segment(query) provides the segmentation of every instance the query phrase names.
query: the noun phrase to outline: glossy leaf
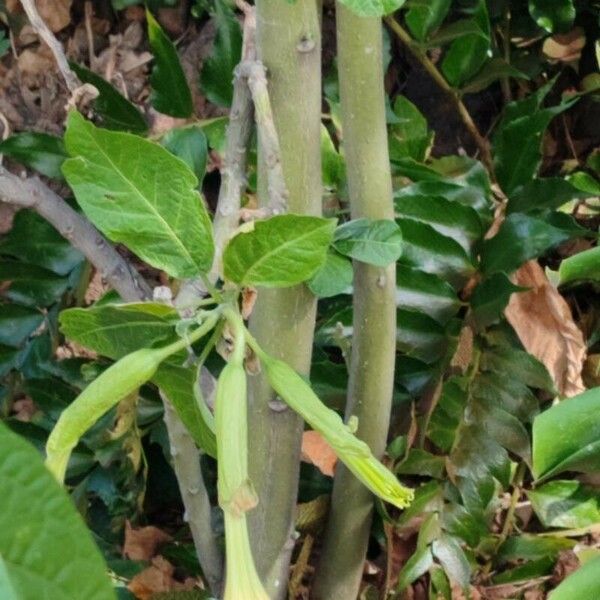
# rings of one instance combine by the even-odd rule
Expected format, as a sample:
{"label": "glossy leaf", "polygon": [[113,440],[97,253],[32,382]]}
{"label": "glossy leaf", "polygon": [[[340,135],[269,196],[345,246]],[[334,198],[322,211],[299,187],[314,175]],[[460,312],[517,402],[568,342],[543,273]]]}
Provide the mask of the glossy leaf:
{"label": "glossy leaf", "polygon": [[[519,213],[513,213],[507,217],[494,237],[484,242],[481,257],[481,262],[484,273],[489,274],[501,271],[507,273],[514,271],[525,262],[542,255],[548,250],[570,238],[570,234],[548,224],[542,220]],[[510,248],[510,252],[505,251]]]}
{"label": "glossy leaf", "polygon": [[31,306],[45,307],[59,300],[69,286],[68,280],[42,268],[17,261],[0,260],[0,280],[3,284],[0,295],[20,304]]}
{"label": "glossy leaf", "polygon": [[408,157],[420,162],[424,161],[433,142],[434,133],[429,130],[427,121],[415,105],[401,95],[396,98],[393,109],[397,120],[390,126],[389,145],[390,159],[397,160]]}
{"label": "glossy leaf", "polygon": [[408,560],[400,572],[396,591],[401,592],[407,588],[410,584],[428,571],[433,564],[433,557],[429,545],[416,550],[416,551]]}
{"label": "glossy leaf", "polygon": [[402,253],[402,233],[397,224],[391,220],[381,220],[355,219],[340,226],[336,229],[333,243],[334,247],[339,253],[359,261],[381,267],[385,267],[392,263],[396,262]]}
{"label": "glossy leaf", "polygon": [[434,540],[432,547],[432,551],[434,556],[442,565],[450,580],[460,585],[461,588],[466,589],[469,585],[471,568],[465,554],[457,540],[451,536],[443,535],[438,539]]}
{"label": "glossy leaf", "polygon": [[485,0],[477,0],[476,5],[472,12],[472,23],[480,30],[480,34],[468,34],[455,40],[448,50],[442,62],[441,69],[448,82],[454,87],[459,87],[477,73],[488,59],[488,55],[490,48],[490,24]]}
{"label": "glossy leaf", "polygon": [[557,209],[571,200],[585,198],[589,195],[575,187],[568,181],[559,177],[551,177],[549,178],[537,178],[527,182],[518,188],[510,195],[507,210],[508,213],[519,212],[528,212],[536,210],[548,210]]}
{"label": "glossy leaf", "polygon": [[93,105],[100,124],[104,127],[115,130],[126,131],[142,135],[147,132],[148,126],[144,117],[138,108],[118,92],[111,84],[101,77],[88,69],[75,63],[70,63],[71,68],[82,82],[91,84],[99,90],[99,95],[94,101]]}
{"label": "glossy leaf", "polygon": [[65,141],[71,157],[63,164],[63,171],[85,213],[103,233],[113,241],[124,243],[143,260],[175,277],[190,277],[210,269],[214,250],[209,217],[196,188],[199,182],[185,164],[159,145],[130,134],[105,131],[84,120],[79,113],[71,112],[69,118]]}
{"label": "glossy leaf", "polygon": [[549,596],[550,600],[591,600],[600,596],[600,557],[596,557],[587,562],[564,580]]}
{"label": "glossy leaf", "polygon": [[24,262],[48,269],[60,275],[66,275],[85,259],[82,255],[45,220],[32,211],[28,210],[21,210],[15,216],[11,231],[0,239],[0,255],[11,256]]}
{"label": "glossy leaf", "polygon": [[496,273],[478,284],[473,293],[470,301],[472,309],[472,314],[474,321],[478,328],[482,329],[498,321],[507,305],[512,294],[524,290],[524,288],[514,285],[504,273]]}
{"label": "glossy leaf", "polygon": [[22,132],[13,135],[0,143],[0,153],[50,178],[62,179],[61,165],[67,156],[62,139],[58,137],[44,133],[32,132]]}
{"label": "glossy leaf", "polygon": [[572,282],[585,280],[600,281],[600,247],[596,247],[576,254],[562,261],[559,269],[560,283],[561,285]]}
{"label": "glossy leaf", "polygon": [[404,265],[419,269],[428,273],[434,274],[449,282],[455,287],[461,287],[475,270],[472,263],[462,247],[455,241],[440,234],[430,226],[410,219],[403,219],[398,221],[401,227],[403,236],[403,251],[399,262]]}
{"label": "glossy leaf", "polygon": [[563,481],[553,481],[527,492],[527,496],[531,502],[532,507],[544,528],[558,528],[575,529],[584,528],[600,522],[600,496],[592,488],[587,488],[575,480],[567,480]]}
{"label": "glossy leaf", "polygon": [[539,26],[551,33],[568,31],[573,24],[576,15],[576,11],[573,0],[529,0],[528,5],[530,14]]}
{"label": "glossy leaf", "polygon": [[592,472],[600,468],[600,420],[598,416],[600,409],[600,388],[594,388],[574,397],[564,400],[541,413],[535,420],[533,426],[533,472],[536,478],[546,478],[568,470],[583,472]]}
{"label": "glossy leaf", "polygon": [[420,312],[403,310],[397,310],[397,322],[396,339],[398,349],[409,356],[414,357],[428,364],[438,360],[446,353],[447,340],[444,328],[436,321],[427,315]]}
{"label": "glossy leaf", "polygon": [[329,251],[326,256],[325,262],[309,282],[308,286],[314,295],[320,298],[326,298],[350,292],[353,280],[353,270],[351,262],[346,258],[333,251]]}
{"label": "glossy leaf", "polygon": [[205,174],[208,155],[208,147],[206,135],[201,127],[195,126],[190,126],[170,129],[161,139],[161,144],[173,154],[185,162],[198,178],[200,187]]}
{"label": "glossy leaf", "polygon": [[423,312],[442,324],[446,322],[460,310],[461,303],[455,291],[449,284],[438,277],[420,270],[398,265],[397,269],[396,286],[397,290],[396,297],[396,303],[399,308]]}
{"label": "glossy leaf", "polygon": [[343,5],[359,16],[370,17],[380,17],[384,15],[392,13],[403,5],[406,0],[340,0]]}
{"label": "glossy leaf", "polygon": [[232,10],[224,0],[217,0],[215,4],[215,11],[214,18],[217,32],[211,54],[204,62],[200,79],[200,87],[210,102],[219,106],[230,106],[233,94],[233,85],[234,69],[241,59],[242,43],[242,33],[239,23]]}
{"label": "glossy leaf", "polygon": [[70,600],[74,598],[85,598],[91,600],[114,600],[115,596],[102,558],[87,527],[66,492],[62,490],[44,466],[39,453],[19,436],[0,423],[0,484],[3,495],[3,509],[0,513],[0,554],[5,572],[9,577],[18,599],[51,598],[58,600]]}
{"label": "glossy leaf", "polygon": [[193,103],[191,93],[184,74],[175,46],[163,30],[150,11],[146,9],[146,16],[148,28],[148,36],[155,62],[150,79],[150,84],[152,89],[151,104],[157,111],[174,117],[183,118],[189,117],[193,111]]}
{"label": "glossy leaf", "polygon": [[451,6],[451,0],[412,0],[409,4],[408,10],[405,16],[405,22],[412,35],[419,41],[424,41],[432,31],[435,31],[443,22]]}
{"label": "glossy leaf", "polygon": [[0,344],[12,347],[18,347],[44,322],[44,315],[36,309],[10,303],[8,304],[0,304]]}
{"label": "glossy leaf", "polygon": [[487,88],[494,82],[504,78],[524,79],[528,80],[529,76],[508,63],[503,58],[494,58],[488,62],[485,66],[478,74],[473,77],[462,86],[462,93],[477,93]]}
{"label": "glossy leaf", "polygon": [[312,278],[325,262],[328,247],[331,242],[336,224],[335,220],[315,217],[292,215],[282,215],[255,222],[250,232],[242,231],[233,237],[226,246],[223,257],[224,272],[226,279],[242,286],[288,287],[306,281]]}

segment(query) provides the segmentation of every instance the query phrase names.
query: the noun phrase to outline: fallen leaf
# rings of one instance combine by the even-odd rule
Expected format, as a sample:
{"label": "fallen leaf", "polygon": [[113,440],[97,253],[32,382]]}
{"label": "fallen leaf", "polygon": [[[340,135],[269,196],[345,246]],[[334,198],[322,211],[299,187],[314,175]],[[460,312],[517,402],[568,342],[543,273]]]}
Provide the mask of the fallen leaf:
{"label": "fallen leaf", "polygon": [[196,585],[196,580],[190,578],[182,583],[173,578],[175,567],[161,556],[157,556],[152,561],[152,565],[135,576],[129,583],[127,587],[135,596],[139,600],[151,600],[154,594],[176,590],[192,590]]}
{"label": "fallen leaf", "polygon": [[557,34],[546,39],[543,45],[543,53],[551,59],[556,61],[571,62],[579,59],[582,51],[586,43],[585,31],[580,27],[576,27],[569,32],[564,34]]}
{"label": "fallen leaf", "polygon": [[138,528],[133,528],[127,519],[125,526],[125,535],[123,549],[123,555],[132,560],[150,560],[155,556],[158,546],[171,540],[171,536],[162,530],[154,526],[149,526]]}
{"label": "fallen leaf", "polygon": [[532,289],[525,292],[513,294],[505,311],[505,315],[527,351],[543,363],[549,372],[560,394],[569,397],[576,395],[585,390],[582,378],[582,371],[586,356],[586,346],[582,333],[576,325],[567,302],[551,284],[537,261],[529,261],[516,272],[511,279],[515,284]]}
{"label": "fallen leaf", "polygon": [[337,457],[331,447],[319,433],[315,431],[306,431],[303,433],[301,457],[303,461],[314,464],[323,474],[333,477],[334,469],[337,461]]}
{"label": "fallen leaf", "polygon": [[57,32],[68,26],[71,20],[70,11],[73,0],[36,0],[36,5],[40,15],[52,32]]}
{"label": "fallen leaf", "polygon": [[15,419],[19,421],[26,422],[30,422],[34,414],[38,411],[37,407],[32,399],[28,397],[25,397],[15,401],[12,408],[14,414],[10,415]]}

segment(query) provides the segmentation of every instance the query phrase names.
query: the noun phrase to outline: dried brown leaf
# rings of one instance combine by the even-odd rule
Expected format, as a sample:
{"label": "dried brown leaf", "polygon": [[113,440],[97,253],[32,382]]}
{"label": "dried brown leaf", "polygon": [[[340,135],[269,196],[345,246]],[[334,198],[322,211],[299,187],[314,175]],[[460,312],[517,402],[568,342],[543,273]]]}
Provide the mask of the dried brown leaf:
{"label": "dried brown leaf", "polygon": [[324,474],[333,477],[335,465],[337,461],[337,457],[331,447],[319,433],[315,431],[304,431],[302,441],[302,452],[301,456],[302,460],[313,464]]}
{"label": "dried brown leaf", "polygon": [[543,270],[536,261],[529,261],[514,274],[512,279],[515,284],[532,289],[526,292],[513,294],[505,312],[507,318],[527,351],[543,363],[548,370],[560,394],[570,397],[582,392],[585,388],[582,379],[582,370],[586,355],[586,347],[582,332],[578,328],[574,321],[568,304],[555,288],[549,282]]}
{"label": "dried brown leaf", "polygon": [[58,32],[67,26],[71,22],[70,11],[73,0],[36,0],[36,5],[41,16],[53,33],[54,32]]}
{"label": "dried brown leaf", "polygon": [[195,580],[189,579],[182,583],[178,581],[173,577],[175,567],[160,555],[152,560],[152,565],[134,577],[130,582],[127,587],[135,596],[139,600],[151,600],[154,594],[176,590],[190,590],[194,588],[196,584]]}
{"label": "dried brown leaf", "polygon": [[551,59],[558,61],[567,62],[575,61],[579,59],[586,42],[585,31],[580,27],[575,27],[570,32],[563,34],[557,34],[546,39],[543,45],[543,53]]}
{"label": "dried brown leaf", "polygon": [[125,528],[125,536],[123,548],[123,555],[132,560],[149,560],[155,556],[158,546],[171,540],[171,536],[162,530],[154,526],[149,526],[138,528],[133,528],[128,520],[126,521]]}

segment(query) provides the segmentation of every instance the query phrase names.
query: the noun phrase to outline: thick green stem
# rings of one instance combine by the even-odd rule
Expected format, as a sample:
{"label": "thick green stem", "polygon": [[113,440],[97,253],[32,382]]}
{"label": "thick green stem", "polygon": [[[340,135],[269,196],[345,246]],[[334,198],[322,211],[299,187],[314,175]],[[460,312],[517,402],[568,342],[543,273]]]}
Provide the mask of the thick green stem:
{"label": "thick green stem", "polygon": [[[392,191],[384,103],[382,52],[382,25],[380,19],[358,17],[337,2],[338,63],[342,112],[343,142],[347,168],[352,218],[393,219]],[[375,456],[381,456],[385,448],[389,423],[394,377],[396,319],[395,294],[395,265],[384,269],[354,262],[354,331],[351,359],[351,369],[345,418],[355,415],[359,420],[357,435],[369,444]],[[324,600],[345,600],[357,597],[368,543],[373,505],[373,496],[345,467],[338,466],[335,477],[331,509],[320,562],[315,580],[314,597]]]}
{"label": "thick green stem", "polygon": [[[321,77],[320,3],[316,0],[297,0],[293,3],[277,0],[257,0],[257,55],[267,69],[270,98],[280,145],[282,166],[288,193],[288,211],[294,213],[320,215],[322,198],[320,150]],[[285,597],[290,556],[293,548],[294,517],[299,473],[299,456],[302,427],[302,420],[276,398],[264,374],[250,378],[250,474],[259,496],[259,505],[248,516],[251,528],[251,539],[258,571],[272,598]],[[266,352],[285,361],[301,373],[309,373],[316,306],[315,300],[305,286],[281,290],[259,290],[258,299],[250,324],[251,330]],[[269,206],[267,161],[273,157],[264,156],[260,148],[259,193],[261,207]]]}

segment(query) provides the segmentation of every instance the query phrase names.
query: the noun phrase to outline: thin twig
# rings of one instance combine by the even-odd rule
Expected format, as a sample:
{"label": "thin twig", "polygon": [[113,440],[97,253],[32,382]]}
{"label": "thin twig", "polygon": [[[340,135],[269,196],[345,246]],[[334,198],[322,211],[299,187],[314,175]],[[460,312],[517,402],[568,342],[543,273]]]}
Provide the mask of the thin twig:
{"label": "thin twig", "polygon": [[52,225],[76,248],[81,251],[125,301],[131,302],[152,298],[152,292],[149,286],[137,272],[113,247],[90,222],[75,211],[59,196],[37,178],[21,179],[0,166],[0,201],[24,208],[28,208],[35,211]]}
{"label": "thin twig", "polygon": [[39,14],[34,0],[21,0],[22,5],[33,28],[39,36],[49,47],[54,57],[58,67],[63,77],[70,92],[74,93],[82,84],[70,68],[62,46],[58,41]]}
{"label": "thin twig", "polygon": [[392,16],[385,18],[385,22],[411,53],[421,64],[439,87],[448,95],[455,107],[461,119],[478,147],[482,160],[489,172],[493,178],[494,172],[493,162],[488,142],[481,134],[457,91],[451,87],[435,65],[421,48],[411,37],[408,33]]}

